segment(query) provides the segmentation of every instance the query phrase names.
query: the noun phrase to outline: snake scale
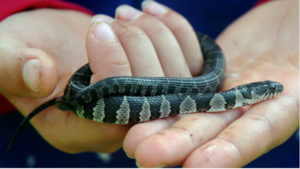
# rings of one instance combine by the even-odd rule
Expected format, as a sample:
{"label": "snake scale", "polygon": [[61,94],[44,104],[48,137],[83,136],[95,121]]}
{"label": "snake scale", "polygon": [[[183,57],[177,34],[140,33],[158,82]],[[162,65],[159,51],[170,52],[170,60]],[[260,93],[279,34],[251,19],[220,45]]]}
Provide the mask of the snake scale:
{"label": "snake scale", "polygon": [[201,76],[190,78],[158,77],[131,77],[121,76],[108,78],[98,82],[90,84],[92,73],[88,63],[76,71],[70,79],[67,85],[63,96],[53,99],[41,105],[31,112],[21,123],[15,133],[8,147],[7,151],[9,151],[21,130],[38,113],[50,106],[54,105],[62,110],[74,112],[79,117],[99,122],[121,124],[133,124],[176,115],[197,112],[213,112],[224,111],[255,103],[275,97],[283,90],[283,86],[279,82],[265,81],[245,84],[222,92],[218,92],[222,85],[224,79],[225,65],[225,59],[221,49],[215,42],[215,41],[206,35],[197,32],[197,35],[205,62]]}

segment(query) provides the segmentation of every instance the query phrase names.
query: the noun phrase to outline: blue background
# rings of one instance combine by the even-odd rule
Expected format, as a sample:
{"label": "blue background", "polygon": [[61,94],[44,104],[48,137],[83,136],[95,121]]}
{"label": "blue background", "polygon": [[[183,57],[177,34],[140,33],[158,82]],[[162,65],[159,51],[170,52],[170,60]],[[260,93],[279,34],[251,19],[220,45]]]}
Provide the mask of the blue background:
{"label": "blue background", "polygon": [[[18,124],[22,120],[22,116],[17,112],[14,112],[0,116],[0,167],[136,167],[135,160],[128,159],[124,152],[121,150],[109,156],[104,154],[95,153],[67,154],[55,149],[42,139],[34,129],[30,126],[26,127],[21,134],[9,155],[5,155],[5,150],[12,135]],[[164,4],[175,10],[187,18],[196,30],[207,34],[214,38],[222,32],[230,23],[253,7],[257,0],[162,0],[157,2]],[[246,167],[299,167],[299,131],[297,131],[288,141],[247,165]],[[140,9],[141,0],[125,0],[121,1],[115,0],[72,0],[74,2],[86,7],[96,13],[100,13],[114,16],[114,11],[119,4],[129,4]]]}

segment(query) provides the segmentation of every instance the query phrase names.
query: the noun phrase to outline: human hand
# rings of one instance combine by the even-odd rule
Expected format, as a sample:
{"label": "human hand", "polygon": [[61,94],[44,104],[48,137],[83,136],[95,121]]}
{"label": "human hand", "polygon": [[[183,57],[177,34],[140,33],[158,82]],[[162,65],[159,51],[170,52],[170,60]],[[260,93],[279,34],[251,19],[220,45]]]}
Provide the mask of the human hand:
{"label": "human hand", "polygon": [[[87,63],[87,57],[85,45],[86,34],[88,30],[90,22],[90,17],[82,13],[68,10],[39,9],[20,13],[11,16],[0,23],[0,80],[0,91],[25,117],[35,108],[41,104],[55,97],[62,95],[66,84],[71,75],[82,65]],[[92,121],[81,119],[71,112],[66,112],[58,110],[54,106],[45,110],[32,119],[32,124],[42,136],[46,140],[52,145],[60,150],[71,153],[89,151],[112,152],[120,148],[128,127],[97,123]]]}
{"label": "human hand", "polygon": [[[126,153],[130,156],[136,158],[138,165],[145,167],[170,166],[183,164],[183,167],[239,167],[243,166],[287,140],[298,127],[298,105],[299,99],[298,92],[298,58],[299,54],[298,29],[299,18],[297,14],[298,10],[298,1],[293,0],[289,1],[272,1],[252,10],[228,27],[217,40],[224,51],[227,62],[226,79],[223,88],[225,90],[244,83],[269,79],[281,82],[285,89],[277,98],[254,105],[234,110],[218,113],[195,113],[179,119],[173,118],[162,119],[135,125],[129,131],[125,138],[123,146]],[[173,12],[169,8],[167,14],[155,17],[165,23]],[[144,12],[150,14],[149,7],[145,7]],[[176,72],[176,64],[171,71]]]}

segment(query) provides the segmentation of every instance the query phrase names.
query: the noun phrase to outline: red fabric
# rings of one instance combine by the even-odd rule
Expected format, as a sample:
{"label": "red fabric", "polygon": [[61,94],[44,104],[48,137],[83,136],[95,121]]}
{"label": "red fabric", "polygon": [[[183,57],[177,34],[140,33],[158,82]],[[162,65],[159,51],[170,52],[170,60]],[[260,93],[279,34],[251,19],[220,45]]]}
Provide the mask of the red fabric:
{"label": "red fabric", "polygon": [[14,109],[15,111],[15,107],[9,102],[0,94],[0,114],[1,114],[13,111]]}
{"label": "red fabric", "polygon": [[[0,5],[0,21],[13,14],[19,12],[26,10],[32,9],[43,8],[67,9],[80,11],[86,13],[90,15],[94,15],[91,11],[76,4],[70,3],[71,2],[66,2],[59,0],[1,0]],[[0,94],[0,114],[3,114],[15,110],[15,107],[9,102]]]}
{"label": "red fabric", "polygon": [[1,1],[0,10],[0,21],[11,15],[15,13],[29,9],[42,8],[49,8],[64,9],[68,9],[77,10],[91,15],[93,13],[87,9],[80,6],[79,5],[68,2],[66,2],[58,0],[21,0],[23,1],[17,0],[3,0]]}
{"label": "red fabric", "polygon": [[254,5],[257,6],[258,6],[264,3],[271,1],[272,0],[260,0]]}
{"label": "red fabric", "polygon": [[[0,10],[0,21],[13,14],[22,11],[30,9],[41,8],[49,8],[64,9],[68,9],[80,11],[88,14],[92,15],[93,13],[87,9],[75,4],[58,0],[21,0],[23,1],[17,0],[3,0],[1,1]],[[6,113],[15,110],[15,107],[11,104],[0,94],[0,114]],[[259,0],[256,4],[255,6],[257,6],[272,0]]]}

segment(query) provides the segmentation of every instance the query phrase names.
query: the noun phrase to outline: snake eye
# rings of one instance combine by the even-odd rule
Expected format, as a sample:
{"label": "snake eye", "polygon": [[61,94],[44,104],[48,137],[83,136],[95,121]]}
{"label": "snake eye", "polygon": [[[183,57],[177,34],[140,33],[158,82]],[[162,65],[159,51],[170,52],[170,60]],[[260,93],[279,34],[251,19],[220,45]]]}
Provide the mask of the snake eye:
{"label": "snake eye", "polygon": [[262,85],[264,86],[257,87],[256,90],[255,89],[257,95],[265,95],[263,94],[269,93],[267,92],[271,89],[266,85]]}

